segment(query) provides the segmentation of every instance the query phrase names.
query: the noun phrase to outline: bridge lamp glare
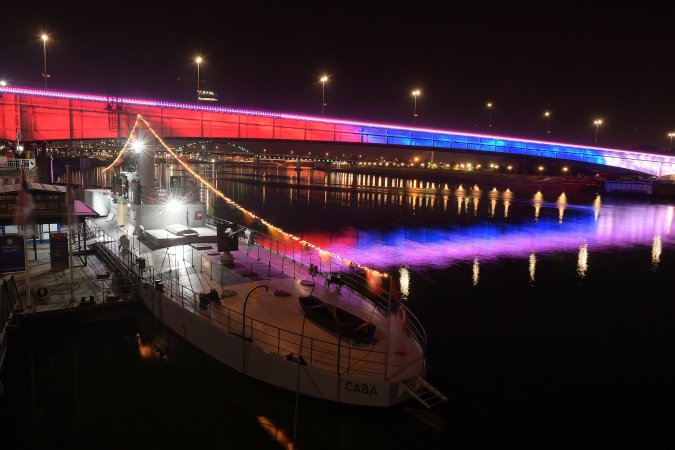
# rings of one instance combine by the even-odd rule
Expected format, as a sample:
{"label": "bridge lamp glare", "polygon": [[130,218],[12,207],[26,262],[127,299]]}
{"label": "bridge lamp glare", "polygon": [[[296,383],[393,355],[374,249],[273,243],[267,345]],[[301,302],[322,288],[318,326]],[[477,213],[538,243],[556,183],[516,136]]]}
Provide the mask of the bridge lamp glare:
{"label": "bridge lamp glare", "polygon": [[40,37],[43,43],[43,49],[44,69],[44,73],[43,73],[45,89],[47,88],[47,80],[49,77],[47,70],[47,64],[46,47],[46,43],[49,39],[49,37],[46,33],[42,33]]}
{"label": "bridge lamp glare", "polygon": [[487,106],[489,113],[488,129],[488,133],[491,133],[492,129],[492,113],[493,103],[491,102],[487,102],[486,106]]}
{"label": "bridge lamp glare", "polygon": [[417,97],[421,95],[421,91],[420,89],[416,89],[411,92],[411,93],[414,98],[414,102],[413,121],[413,125],[415,125],[416,121],[416,117],[418,116],[416,112],[417,106]]}
{"label": "bridge lamp glare", "polygon": [[0,80],[0,86],[5,87],[3,86],[7,86],[7,81],[5,80]]}
{"label": "bridge lamp glare", "polygon": [[603,124],[603,120],[601,119],[597,119],[593,121],[593,123],[595,126],[596,127],[595,134],[594,142],[598,143],[597,142],[597,139],[599,126]]}
{"label": "bridge lamp glare", "polygon": [[135,141],[132,145],[132,147],[135,152],[135,153],[139,153],[143,150],[144,146],[143,142],[141,141]]}
{"label": "bridge lamp glare", "polygon": [[324,115],[325,108],[326,104],[325,99],[325,85],[326,83],[329,79],[327,75],[323,75],[320,77],[320,81],[322,84],[322,95],[321,110],[321,114]]}
{"label": "bridge lamp glare", "polygon": [[200,55],[195,58],[195,62],[197,65],[197,98],[199,101],[200,93],[200,66],[203,61],[203,59]]}

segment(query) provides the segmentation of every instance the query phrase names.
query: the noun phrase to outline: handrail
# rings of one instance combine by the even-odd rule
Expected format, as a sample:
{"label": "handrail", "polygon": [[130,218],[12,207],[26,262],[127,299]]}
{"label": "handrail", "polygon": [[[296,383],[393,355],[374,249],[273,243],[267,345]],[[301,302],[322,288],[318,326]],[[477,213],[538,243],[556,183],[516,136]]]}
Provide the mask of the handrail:
{"label": "handrail", "polygon": [[[354,293],[375,306],[385,313],[389,313],[389,305],[388,290],[382,287],[371,289],[368,296],[359,291],[359,281],[361,286],[368,286],[368,279],[352,271],[345,271],[345,264],[313,248],[301,245],[298,241],[290,239],[278,239],[252,229],[212,215],[206,215],[207,225],[227,224],[232,227],[235,232],[244,228],[248,230],[251,238],[246,240],[258,245],[294,261],[298,261],[301,266],[306,267],[313,265],[319,266],[317,274],[327,279],[328,274],[340,273],[343,284],[350,288],[350,292]],[[422,351],[425,351],[427,340],[427,333],[418,318],[399,300],[397,307],[402,307],[405,314],[408,328],[421,343]]]}
{"label": "handrail", "polygon": [[[339,365],[342,374],[358,375],[374,378],[390,379],[394,376],[417,363],[419,359],[407,364],[399,365],[387,361],[386,352],[369,349],[362,349],[342,344],[340,352],[336,343],[306,336],[251,317],[247,315],[245,329],[250,333],[251,342],[266,351],[285,357],[302,354],[305,361],[311,367],[333,370],[337,367],[338,357],[342,361]],[[244,327],[244,319],[243,314],[224,305],[209,304],[205,310],[198,306],[199,293],[181,283],[177,277],[168,276],[153,266],[150,258],[146,258],[147,276],[138,268],[137,259],[143,257],[142,253],[122,248],[115,239],[99,227],[92,219],[88,219],[91,223],[95,235],[104,239],[100,244],[128,270],[139,279],[152,285],[156,279],[164,285],[164,295],[181,308],[219,327],[228,333],[240,336]],[[280,269],[283,273],[284,258],[292,259],[286,255],[288,248],[281,240],[256,232],[257,242],[253,243],[259,252],[261,247],[278,256],[282,256]],[[416,317],[401,303],[400,306],[406,311],[407,329],[417,338],[423,358],[427,335]],[[360,293],[356,292],[347,285],[347,291],[377,308],[376,302]],[[208,263],[210,272],[213,267],[213,258],[202,258],[200,270],[204,271],[204,261]],[[263,237],[267,238],[268,248],[259,244]],[[213,217],[213,219],[237,226],[231,222]],[[308,254],[307,261],[318,261]],[[270,257],[269,263],[271,268],[273,258]],[[239,238],[246,243],[247,237]],[[298,351],[302,341],[302,352]],[[275,244],[278,250],[271,249]],[[294,265],[299,263],[292,258]],[[329,260],[327,267],[332,267]],[[319,272],[322,277],[326,274]],[[247,252],[251,249],[247,246]]]}

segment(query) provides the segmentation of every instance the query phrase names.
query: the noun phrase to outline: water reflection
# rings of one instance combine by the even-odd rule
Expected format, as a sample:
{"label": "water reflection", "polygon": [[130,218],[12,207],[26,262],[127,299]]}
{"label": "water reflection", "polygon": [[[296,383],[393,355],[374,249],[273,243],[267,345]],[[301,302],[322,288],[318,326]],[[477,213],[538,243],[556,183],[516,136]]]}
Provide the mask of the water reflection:
{"label": "water reflection", "polygon": [[539,191],[537,191],[533,198],[533,202],[535,211],[535,221],[539,219],[540,212],[541,206],[543,202],[543,194]]}
{"label": "water reflection", "polygon": [[399,278],[400,290],[402,298],[405,299],[409,296],[410,288],[410,273],[407,267],[401,267],[399,270]]}
{"label": "water reflection", "polygon": [[509,208],[511,201],[513,196],[511,190],[507,188],[502,195],[504,203],[504,218],[508,218]]}
{"label": "water reflection", "polygon": [[473,261],[472,270],[472,278],[473,286],[477,286],[479,279],[479,274],[480,270],[479,261],[477,257],[475,257]]}
{"label": "water reflection", "polygon": [[[327,239],[324,233],[306,233],[304,238],[320,240],[323,247],[368,266],[383,268],[391,267],[396,261],[403,261],[412,269],[420,267],[445,267],[463,261],[471,261],[476,257],[482,261],[503,257],[518,257],[527,258],[531,253],[544,254],[559,251],[577,251],[582,240],[580,272],[585,272],[589,245],[595,251],[617,247],[640,245],[652,245],[654,236],[659,235],[666,240],[671,208],[663,205],[635,204],[615,204],[604,206],[596,222],[595,208],[566,205],[567,211],[573,211],[561,225],[557,216],[542,214],[539,220],[533,223],[526,220],[509,222],[478,221],[467,227],[448,226],[426,227],[398,227],[388,230],[369,230],[345,229]],[[539,208],[545,209],[549,207],[542,203]]]}
{"label": "water reflection", "polygon": [[558,208],[559,214],[559,223],[562,223],[564,214],[565,208],[567,204],[567,198],[564,192],[558,197],[558,198],[556,203]]}
{"label": "water reflection", "polygon": [[654,270],[656,270],[660,261],[662,250],[662,244],[660,235],[656,235],[653,239],[652,250],[652,265]]}
{"label": "water reflection", "polygon": [[595,199],[593,204],[594,214],[594,220],[597,222],[600,211],[602,204],[600,195],[597,195]]}
{"label": "water reflection", "polygon": [[585,277],[588,267],[588,244],[584,242],[579,248],[577,267],[577,273],[581,278]]}
{"label": "water reflection", "polygon": [[535,279],[536,263],[536,257],[535,252],[532,252],[529,257],[529,276],[530,282],[534,283]]}
{"label": "water reflection", "polygon": [[288,450],[292,450],[295,448],[292,442],[288,437],[283,429],[279,427],[270,419],[264,416],[257,416],[258,423],[270,436],[273,439],[280,444],[281,448]]}

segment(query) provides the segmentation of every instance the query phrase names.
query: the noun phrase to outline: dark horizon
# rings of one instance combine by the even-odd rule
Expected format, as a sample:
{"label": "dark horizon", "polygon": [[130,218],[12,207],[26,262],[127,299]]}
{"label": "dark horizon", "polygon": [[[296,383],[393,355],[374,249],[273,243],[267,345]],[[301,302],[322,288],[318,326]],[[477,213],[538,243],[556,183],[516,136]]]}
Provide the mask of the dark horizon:
{"label": "dark horizon", "polygon": [[[669,144],[668,132],[675,131],[675,108],[670,101],[668,53],[674,44],[668,10],[607,9],[597,6],[546,5],[546,9],[476,5],[457,1],[437,8],[434,4],[413,6],[402,3],[360,6],[340,5],[340,9],[324,12],[316,6],[265,5],[261,2],[252,5],[226,4],[195,10],[167,10],[144,5],[131,9],[94,5],[72,6],[65,17],[63,5],[12,5],[5,10],[8,21],[1,51],[0,77],[17,86],[42,87],[43,46],[39,36],[44,29],[50,36],[47,47],[48,88],[120,96],[195,102],[197,53],[205,58],[200,71],[201,88],[215,90],[221,99],[215,105],[313,115],[321,115],[321,73],[331,77],[326,86],[326,116],[412,125],[413,101],[411,90],[419,87],[417,126],[483,133],[488,131],[489,113],[485,103],[492,101],[492,134],[594,145],[594,119],[602,117],[597,146],[667,152]],[[551,111],[550,135],[546,135],[546,110]]]}

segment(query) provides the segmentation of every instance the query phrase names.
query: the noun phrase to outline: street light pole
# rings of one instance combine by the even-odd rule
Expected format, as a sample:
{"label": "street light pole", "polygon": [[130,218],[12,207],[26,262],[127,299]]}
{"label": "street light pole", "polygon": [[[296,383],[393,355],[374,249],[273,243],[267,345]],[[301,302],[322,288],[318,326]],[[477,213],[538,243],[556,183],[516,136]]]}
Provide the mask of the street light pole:
{"label": "street light pole", "polygon": [[202,56],[198,56],[195,60],[195,61],[197,65],[197,100],[199,100],[200,92],[200,65],[203,60]]}
{"label": "street light pole", "polygon": [[668,137],[670,137],[669,152],[673,151],[672,150],[673,137],[675,137],[675,132],[670,132],[669,134],[668,132]]}
{"label": "street light pole", "polygon": [[487,106],[489,113],[489,124],[488,133],[491,134],[492,128],[492,109],[493,105],[492,102],[488,102],[486,106]]}
{"label": "street light pole", "polygon": [[326,105],[325,100],[325,85],[328,80],[328,76],[326,75],[322,75],[324,76],[321,76],[320,80],[322,84],[322,97],[321,110],[321,114],[324,115],[324,110]]}
{"label": "street light pole", "polygon": [[547,111],[543,114],[546,118],[546,133],[547,135],[550,134],[550,113],[551,112]]}
{"label": "street light pole", "polygon": [[596,128],[594,142],[597,143],[597,138],[598,134],[599,126],[602,125],[603,121],[602,119],[597,119],[592,123],[594,124]]}
{"label": "street light pole", "polygon": [[46,34],[44,32],[41,36],[41,40],[43,41],[43,48],[44,70],[43,74],[44,80],[44,86],[46,90],[47,88],[47,80],[48,76],[47,69],[46,46],[46,43],[49,38],[50,37]]}
{"label": "street light pole", "polygon": [[411,92],[414,98],[414,104],[413,121],[413,125],[417,124],[416,123],[416,119],[417,115],[416,111],[417,105],[417,97],[421,94],[421,90],[420,89],[416,89]]}

